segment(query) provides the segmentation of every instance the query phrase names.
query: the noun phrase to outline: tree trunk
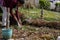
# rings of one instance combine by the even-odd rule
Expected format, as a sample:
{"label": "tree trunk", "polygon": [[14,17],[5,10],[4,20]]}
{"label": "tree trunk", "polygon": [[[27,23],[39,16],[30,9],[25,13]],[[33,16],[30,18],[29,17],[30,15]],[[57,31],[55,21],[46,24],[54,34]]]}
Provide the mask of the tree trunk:
{"label": "tree trunk", "polygon": [[41,19],[43,19],[43,8],[42,6],[41,13]]}

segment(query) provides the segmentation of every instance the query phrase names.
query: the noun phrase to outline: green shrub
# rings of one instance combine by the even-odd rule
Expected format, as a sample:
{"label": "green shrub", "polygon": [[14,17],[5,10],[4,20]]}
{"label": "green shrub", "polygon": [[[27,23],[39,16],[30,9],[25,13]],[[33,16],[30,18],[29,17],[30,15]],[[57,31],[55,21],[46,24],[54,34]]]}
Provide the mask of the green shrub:
{"label": "green shrub", "polygon": [[2,10],[0,6],[0,13],[2,13]]}
{"label": "green shrub", "polygon": [[50,2],[47,0],[41,0],[39,1],[40,7],[40,8],[43,7],[45,9],[49,9],[50,5]]}
{"label": "green shrub", "polygon": [[60,7],[60,2],[55,4],[57,7],[59,5]]}
{"label": "green shrub", "polygon": [[60,12],[60,2],[58,2],[55,4],[56,8],[55,6],[56,11]]}

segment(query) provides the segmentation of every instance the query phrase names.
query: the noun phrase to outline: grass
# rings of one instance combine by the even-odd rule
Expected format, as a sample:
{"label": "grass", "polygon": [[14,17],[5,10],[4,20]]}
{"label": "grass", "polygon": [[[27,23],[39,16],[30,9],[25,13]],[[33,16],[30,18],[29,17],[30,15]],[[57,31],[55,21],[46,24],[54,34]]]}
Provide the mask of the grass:
{"label": "grass", "polygon": [[44,10],[44,18],[45,20],[54,21],[60,21],[60,13],[51,11]]}
{"label": "grass", "polygon": [[0,16],[2,16],[2,13],[0,13]]}
{"label": "grass", "polygon": [[[20,12],[24,14],[27,18],[31,18],[35,19],[40,18],[41,12],[40,14],[41,10],[42,9],[23,9],[23,8],[19,10]],[[60,13],[58,12],[51,11],[47,10],[44,10],[44,13],[43,18],[48,21],[60,21]]]}
{"label": "grass", "polygon": [[[22,8],[18,10],[20,11],[19,12],[23,13],[24,14],[26,18],[31,18],[35,19],[40,18],[41,13],[41,9],[36,9],[38,8],[32,9],[26,9]],[[60,13],[52,11],[46,10],[44,10],[44,15],[43,16],[44,20],[51,21],[60,21]],[[2,16],[2,13],[0,13],[0,16]]]}
{"label": "grass", "polygon": [[40,10],[38,9],[28,9],[30,10],[26,9],[22,10],[23,9],[19,10],[23,13],[24,13],[24,14],[27,18],[31,18],[29,17],[34,18],[39,18],[40,16],[39,12],[40,14]]}

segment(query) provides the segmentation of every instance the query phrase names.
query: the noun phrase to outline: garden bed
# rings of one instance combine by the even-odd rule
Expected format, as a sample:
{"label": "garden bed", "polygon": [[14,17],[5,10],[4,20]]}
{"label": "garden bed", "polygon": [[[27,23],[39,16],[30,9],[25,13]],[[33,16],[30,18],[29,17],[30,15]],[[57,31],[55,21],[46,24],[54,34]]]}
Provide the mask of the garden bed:
{"label": "garden bed", "polygon": [[24,25],[18,32],[15,28],[14,31],[13,37],[14,39],[18,39],[21,40],[19,39],[28,40],[46,40],[44,39],[49,40],[56,40],[59,35],[60,37],[60,30],[55,29],[47,27],[39,27],[31,26],[27,25],[29,26]]}

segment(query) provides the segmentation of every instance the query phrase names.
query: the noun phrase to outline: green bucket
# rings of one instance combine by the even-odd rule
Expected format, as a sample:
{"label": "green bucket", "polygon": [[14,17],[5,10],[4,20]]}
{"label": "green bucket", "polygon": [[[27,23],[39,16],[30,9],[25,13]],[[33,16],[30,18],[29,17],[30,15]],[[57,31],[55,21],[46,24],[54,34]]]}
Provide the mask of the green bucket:
{"label": "green bucket", "polygon": [[12,37],[12,29],[8,29],[4,28],[2,30],[2,34],[3,38],[4,38],[8,39]]}

